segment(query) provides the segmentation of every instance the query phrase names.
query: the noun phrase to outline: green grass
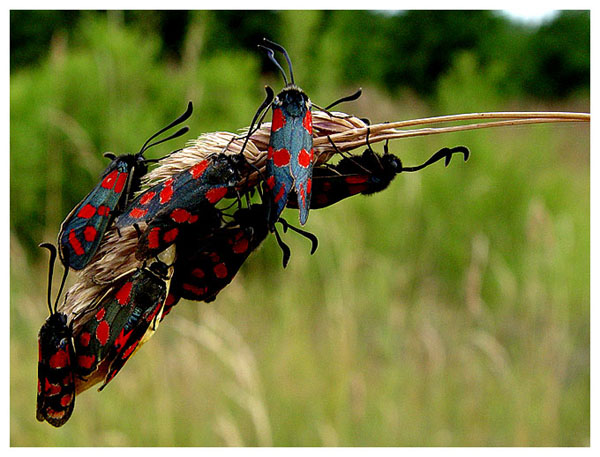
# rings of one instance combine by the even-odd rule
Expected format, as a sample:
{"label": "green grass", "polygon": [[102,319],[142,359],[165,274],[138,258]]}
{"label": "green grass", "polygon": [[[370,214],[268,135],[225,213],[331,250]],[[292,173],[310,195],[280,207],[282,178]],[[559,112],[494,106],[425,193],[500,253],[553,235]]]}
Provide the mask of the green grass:
{"label": "green grass", "polygon": [[[281,253],[270,236],[213,304],[181,302],[163,323],[158,332],[101,394],[91,389],[78,397],[72,419],[60,430],[35,421],[37,333],[45,318],[46,260],[32,260],[28,244],[54,238],[62,215],[57,196],[78,200],[82,190],[72,193],[51,174],[35,178],[40,183],[30,194],[17,193],[32,177],[25,158],[45,164],[58,148],[79,157],[79,144],[43,122],[44,108],[58,104],[41,81],[64,81],[45,67],[15,75],[11,87],[11,114],[25,117],[11,124],[11,169],[12,211],[20,204],[46,222],[28,236],[11,216],[11,446],[192,446],[255,445],[300,446],[588,446],[590,425],[590,279],[589,126],[567,124],[499,129],[392,142],[391,149],[407,164],[419,163],[443,146],[467,145],[473,153],[467,164],[455,159],[446,170],[440,163],[419,173],[398,176],[387,191],[371,197],[356,197],[324,210],[312,211],[306,228],[319,236],[319,250],[311,257],[309,242],[293,234],[285,235],[293,254],[287,270],[281,269]],[[176,114],[185,104],[185,92],[199,87],[182,70],[170,69],[173,85],[163,93],[158,86],[149,92],[165,98],[154,102],[144,91],[164,68],[154,68],[144,57],[144,47],[109,52],[139,52],[139,62],[115,81],[127,88],[138,84],[140,93],[106,98],[112,112],[124,116],[119,125],[97,101],[87,100],[84,108],[75,93],[58,100],[77,119],[93,119],[82,129],[94,144],[134,145],[160,122],[162,103]],[[376,122],[447,113],[508,108],[524,110],[545,109],[529,102],[500,100],[490,95],[490,84],[463,60],[441,89],[437,108],[409,108],[400,97],[379,105],[382,95],[368,89],[356,112]],[[198,96],[198,110],[212,109],[222,117],[195,126],[194,136],[209,130],[241,127],[251,118],[254,100],[245,100],[232,120],[218,121],[232,110],[228,96]],[[235,85],[227,59],[207,63],[202,79],[206,92],[214,84]],[[71,67],[67,73],[74,82],[82,74],[106,83],[120,74],[116,65],[106,80],[86,52],[80,51],[81,71]],[[123,119],[142,119],[152,106],[153,120],[143,129],[131,129]],[[589,111],[587,100],[551,109]],[[248,81],[258,80],[251,60],[247,60]],[[45,195],[48,182],[59,186],[57,195]],[[36,90],[42,102],[24,109]],[[214,76],[221,67],[230,80]],[[25,119],[34,119],[28,131],[23,130]],[[100,161],[90,174],[90,182],[102,165]],[[298,216],[288,209],[287,218],[292,222]],[[95,96],[104,97],[101,86]]]}

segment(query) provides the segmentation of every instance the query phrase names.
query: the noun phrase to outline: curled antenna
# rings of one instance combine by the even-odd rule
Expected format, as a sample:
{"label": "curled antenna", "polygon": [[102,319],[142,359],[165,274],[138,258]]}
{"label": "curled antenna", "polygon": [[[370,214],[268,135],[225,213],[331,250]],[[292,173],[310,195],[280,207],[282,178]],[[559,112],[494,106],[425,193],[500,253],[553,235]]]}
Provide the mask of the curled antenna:
{"label": "curled antenna", "polygon": [[[266,97],[256,112],[253,118],[249,129],[241,149],[240,154],[244,154],[243,153],[251,135],[259,128],[265,113],[273,100],[274,96],[274,92],[269,86],[265,86]],[[263,114],[255,130],[253,130],[254,125],[261,114]]]}
{"label": "curled antenna", "polygon": [[[269,40],[265,38],[263,38],[263,42],[266,43],[276,50],[282,53],[284,56],[288,64],[290,74],[291,84],[295,84],[293,73],[293,71],[291,61],[287,52],[282,46]],[[286,84],[287,86],[287,82],[286,80]]]}
{"label": "curled antenna", "polygon": [[288,228],[306,238],[310,240],[312,245],[311,250],[311,256],[315,252],[318,246],[318,238],[313,234],[309,232],[296,227],[290,224],[284,219],[280,217],[279,221],[282,225],[285,233]]}
{"label": "curled antenna", "polygon": [[333,107],[341,103],[346,102],[357,100],[362,94],[362,88],[359,88],[356,92],[348,96],[343,97],[333,102],[322,110],[327,111]]}
{"label": "curled antenna", "polygon": [[191,115],[193,110],[193,106],[191,101],[189,101],[186,111],[171,123],[154,134],[147,140],[141,148],[138,155],[142,155],[148,149],[161,143],[185,134],[189,129],[187,126],[182,128],[175,133],[166,138],[153,143],[149,144],[152,140],[161,134],[175,126],[182,123],[188,119]]}
{"label": "curled antenna", "polygon": [[259,44],[258,47],[264,49],[267,53],[269,58],[277,67],[280,71],[283,77],[286,87],[288,83],[287,77],[283,69],[276,59],[275,60],[274,52],[273,50],[267,47],[263,46]]}
{"label": "curled antenna", "polygon": [[50,251],[49,268],[48,281],[47,302],[50,314],[51,316],[57,312],[57,307],[60,296],[62,293],[64,286],[68,273],[68,268],[65,268],[64,271],[59,291],[53,309],[51,303],[51,294],[53,273],[55,262],[57,255],[57,251],[55,246],[50,243],[42,243],[38,246],[47,249]]}
{"label": "curled antenna", "polygon": [[451,160],[453,154],[462,153],[464,157],[463,160],[466,161],[468,160],[470,153],[469,149],[464,146],[458,146],[453,148],[449,148],[445,147],[436,152],[433,156],[424,163],[418,166],[412,167],[402,167],[402,172],[406,171],[410,172],[414,172],[422,169],[444,158],[446,167],[448,166]]}
{"label": "curled antenna", "polygon": [[276,228],[275,227],[273,231],[274,231],[277,242],[279,246],[283,253],[283,268],[286,268],[289,261],[290,255],[290,248],[284,243],[279,234]]}

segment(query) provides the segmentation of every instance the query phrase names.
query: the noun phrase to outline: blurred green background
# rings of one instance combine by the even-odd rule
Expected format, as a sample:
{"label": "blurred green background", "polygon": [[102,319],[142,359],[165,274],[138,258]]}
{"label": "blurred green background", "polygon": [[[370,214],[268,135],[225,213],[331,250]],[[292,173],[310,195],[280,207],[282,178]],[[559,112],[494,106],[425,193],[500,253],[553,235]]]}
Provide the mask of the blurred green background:
{"label": "blurred green background", "polygon": [[[286,271],[281,268],[281,253],[271,236],[213,304],[181,302],[164,322],[158,333],[101,394],[92,389],[78,397],[73,418],[59,430],[36,421],[37,333],[48,312],[45,303],[47,259],[36,245],[56,238],[62,219],[94,184],[107,162],[102,152],[136,152],[147,137],[182,112],[188,100],[195,102],[188,140],[208,131],[240,129],[248,124],[262,99],[264,83],[280,90],[282,80],[256,45],[263,35],[284,45],[292,57],[297,82],[322,106],[362,86],[363,98],[340,109],[379,122],[475,111],[550,110],[589,112],[590,15],[585,11],[564,11],[537,27],[512,22],[497,11],[348,12],[344,11],[162,11],[11,11],[10,141],[11,203],[11,442],[12,446],[206,446],[253,445],[298,446],[589,446],[590,412],[589,125],[560,124],[484,130],[394,141],[389,148],[407,164],[418,164],[443,146],[467,145],[473,153],[467,164],[456,160],[445,170],[441,163],[416,174],[400,175],[383,194],[346,200],[328,209],[313,211],[306,227],[320,238],[319,250],[311,257],[307,240],[287,234],[293,257]],[[184,144],[178,139],[147,154],[156,158]]]}

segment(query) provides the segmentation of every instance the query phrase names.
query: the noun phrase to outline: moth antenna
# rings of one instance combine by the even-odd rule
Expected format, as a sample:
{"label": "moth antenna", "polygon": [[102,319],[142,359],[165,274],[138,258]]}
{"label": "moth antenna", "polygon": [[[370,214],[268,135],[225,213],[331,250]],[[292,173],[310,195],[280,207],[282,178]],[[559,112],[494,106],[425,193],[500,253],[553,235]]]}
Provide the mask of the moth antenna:
{"label": "moth antenna", "polygon": [[412,167],[404,167],[400,170],[403,171],[413,172],[418,171],[444,158],[445,160],[445,166],[448,166],[451,160],[452,155],[455,154],[462,153],[465,161],[469,159],[470,152],[468,148],[464,146],[458,146],[453,148],[448,148],[446,147],[439,150],[424,163],[418,166]]}
{"label": "moth antenna", "polygon": [[266,108],[270,105],[274,97],[273,91],[269,86],[265,86],[265,90],[267,93],[267,95],[261,106],[257,111],[252,122],[253,125],[261,110],[263,112],[259,119],[256,123],[256,127],[252,130],[252,124],[248,132],[248,138],[252,136],[260,127],[268,111]]}
{"label": "moth antenna", "polygon": [[52,286],[53,272],[57,255],[57,251],[55,246],[50,243],[42,243],[38,246],[43,248],[48,249],[50,253],[49,266],[48,283],[47,300],[47,304],[51,315],[57,313],[57,307],[60,296],[62,293],[63,289],[68,273],[68,267],[64,269],[63,277],[62,278],[60,287],[54,306],[54,311],[51,304],[51,292]]}
{"label": "moth antenna", "polygon": [[57,254],[55,246],[49,243],[42,243],[38,246],[47,249],[50,251],[49,268],[48,278],[47,299],[47,303],[49,310],[51,316],[53,313],[51,302],[51,288],[52,284],[53,272],[56,256]]}
{"label": "moth antenna", "polygon": [[274,97],[274,92],[269,86],[265,86],[266,97],[256,112],[253,118],[249,129],[241,149],[240,154],[244,154],[243,153],[251,135],[253,134],[253,128],[255,123],[261,114],[266,113],[267,109],[271,103]]}
{"label": "moth antenna", "polygon": [[[269,40],[265,38],[263,38],[263,42],[267,43],[268,44],[283,54],[288,64],[290,74],[291,84],[295,84],[294,80],[292,64],[288,54],[286,50],[280,45]],[[287,81],[286,84],[287,86]]]}
{"label": "moth antenna", "polygon": [[54,306],[54,312],[56,313],[57,311],[58,303],[63,290],[68,275],[69,269],[70,268],[64,268],[63,275],[61,280],[61,284],[57,295],[56,298]]}
{"label": "moth antenna", "polygon": [[290,224],[284,219],[280,218],[279,222],[283,225],[287,231],[287,227],[288,228],[306,238],[310,240],[312,245],[311,250],[311,256],[317,250],[318,246],[318,238],[313,234],[309,232],[296,227]]}
{"label": "moth antenna", "polygon": [[357,100],[362,94],[362,88],[359,88],[356,92],[348,96],[343,97],[335,101],[322,110],[327,111],[333,107],[341,103],[346,102]]}
{"label": "moth antenna", "polygon": [[[156,143],[149,146],[148,145],[152,140],[164,132],[168,130],[177,125],[182,123],[190,117],[193,111],[193,106],[191,101],[189,101],[186,111],[176,119],[168,125],[157,132],[147,139],[143,146],[141,148],[138,154],[141,155],[150,147],[160,143]],[[184,133],[183,131],[180,135]]]}
{"label": "moth antenna", "polygon": [[288,81],[285,72],[274,56],[274,51],[271,49],[267,47],[260,45],[258,45],[258,47],[263,49],[266,51],[269,58],[277,67],[280,71],[283,77],[286,86],[288,85]]}
{"label": "moth antenna", "polygon": [[290,258],[291,252],[289,248],[282,240],[276,228],[274,228],[274,231],[277,242],[279,246],[283,253],[283,268],[286,268]]}
{"label": "moth antenna", "polygon": [[344,158],[351,158],[352,156],[353,155],[344,151],[339,150],[338,148],[332,139],[330,135],[327,135],[327,138],[329,142],[333,148],[335,152],[336,153],[340,155]]}
{"label": "moth antenna", "polygon": [[114,153],[110,152],[106,152],[102,155],[106,158],[113,160],[117,157]]}
{"label": "moth antenna", "polygon": [[163,139],[157,141],[148,145],[140,152],[141,154],[152,147],[183,135],[189,131],[189,126],[185,126],[173,134]]}
{"label": "moth antenna", "polygon": [[390,138],[386,139],[386,141],[384,145],[384,154],[387,155],[389,154],[389,139]]}

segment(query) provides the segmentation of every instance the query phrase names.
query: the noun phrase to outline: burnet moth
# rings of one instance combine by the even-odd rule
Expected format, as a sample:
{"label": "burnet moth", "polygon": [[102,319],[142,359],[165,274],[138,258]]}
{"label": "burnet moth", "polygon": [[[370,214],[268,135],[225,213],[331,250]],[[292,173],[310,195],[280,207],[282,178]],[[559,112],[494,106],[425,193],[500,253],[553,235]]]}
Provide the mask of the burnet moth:
{"label": "burnet moth", "polygon": [[[295,85],[291,61],[287,52],[283,47],[264,38],[264,41],[268,46],[258,45],[266,50],[270,59],[280,70],[284,78],[285,86],[272,102],[272,121],[266,168],[266,183],[270,196],[271,207],[268,219],[270,231],[274,231],[274,226],[286,205],[289,193],[294,189],[298,197],[299,218],[301,226],[306,223],[310,207],[314,151],[313,147],[311,101],[302,89]],[[271,47],[282,53],[287,61],[290,75],[290,83],[282,68],[274,57],[274,53]]]}
{"label": "burnet moth", "polygon": [[202,236],[196,235],[185,240],[185,249],[179,249],[170,291],[172,296],[197,301],[209,302],[214,300],[219,292],[232,281],[242,265],[251,253],[261,244],[268,234],[266,207],[262,204],[254,204],[247,208],[242,208],[236,211],[232,221],[208,235]]}
{"label": "burnet moth", "polygon": [[80,271],[90,262],[98,248],[103,235],[116,215],[122,212],[135,192],[139,189],[141,177],[147,172],[147,163],[157,161],[145,159],[143,154],[150,148],[164,142],[183,135],[190,129],[186,126],[166,138],[150,143],[158,136],[175,126],[182,123],[191,116],[193,108],[189,101],[187,109],[182,115],[165,127],[151,136],[144,144],[138,153],[118,156],[109,152],[104,155],[112,160],[101,176],[101,180],[87,196],[70,212],[62,224],[58,237],[60,257],[65,267]]}
{"label": "burnet moth", "polygon": [[67,315],[57,311],[57,304],[65,282],[67,269],[65,270],[58,295],[53,308],[51,304],[51,289],[54,265],[57,255],[56,249],[52,244],[44,243],[39,246],[50,250],[50,257],[48,281],[48,295],[47,299],[50,315],[40,329],[38,336],[38,378],[36,416],[38,421],[46,421],[55,427],[59,427],[66,423],[73,411],[75,400],[75,384],[74,371],[75,357],[72,338],[72,331],[68,323]]}
{"label": "burnet moth", "polygon": [[[346,156],[335,165],[316,166],[313,171],[313,189],[312,208],[317,209],[327,207],[346,198],[359,194],[370,195],[382,191],[387,188],[396,175],[402,172],[416,172],[442,159],[445,159],[445,166],[449,165],[453,154],[463,154],[464,160],[468,160],[469,150],[464,146],[459,146],[452,148],[443,148],[435,153],[432,157],[422,164],[414,167],[404,167],[400,159],[393,154],[389,153],[387,141],[384,147],[384,155],[376,154],[368,143],[368,133],[367,136],[367,149],[359,156]],[[296,195],[290,195],[288,206],[294,208],[298,205]]]}
{"label": "burnet moth", "polygon": [[[135,351],[152,336],[160,322],[173,271],[173,263],[175,256],[175,246],[138,268],[121,279],[117,279],[118,285],[113,293],[102,298],[91,316],[77,331],[74,339],[77,358],[77,372],[86,381],[105,380],[99,390],[103,389],[116,375]],[[100,367],[104,367],[104,372],[96,373]]]}
{"label": "burnet moth", "polygon": [[186,231],[192,230],[205,233],[220,226],[220,211],[214,207],[222,199],[235,193],[235,188],[240,180],[240,170],[246,162],[242,155],[217,154],[199,162],[189,169],[183,171],[161,183],[155,185],[145,191],[136,198],[122,215],[117,218],[116,227],[121,228],[132,225],[138,227],[141,222],[147,223],[145,229],[141,231],[135,256],[140,260],[152,257],[180,239]]}

